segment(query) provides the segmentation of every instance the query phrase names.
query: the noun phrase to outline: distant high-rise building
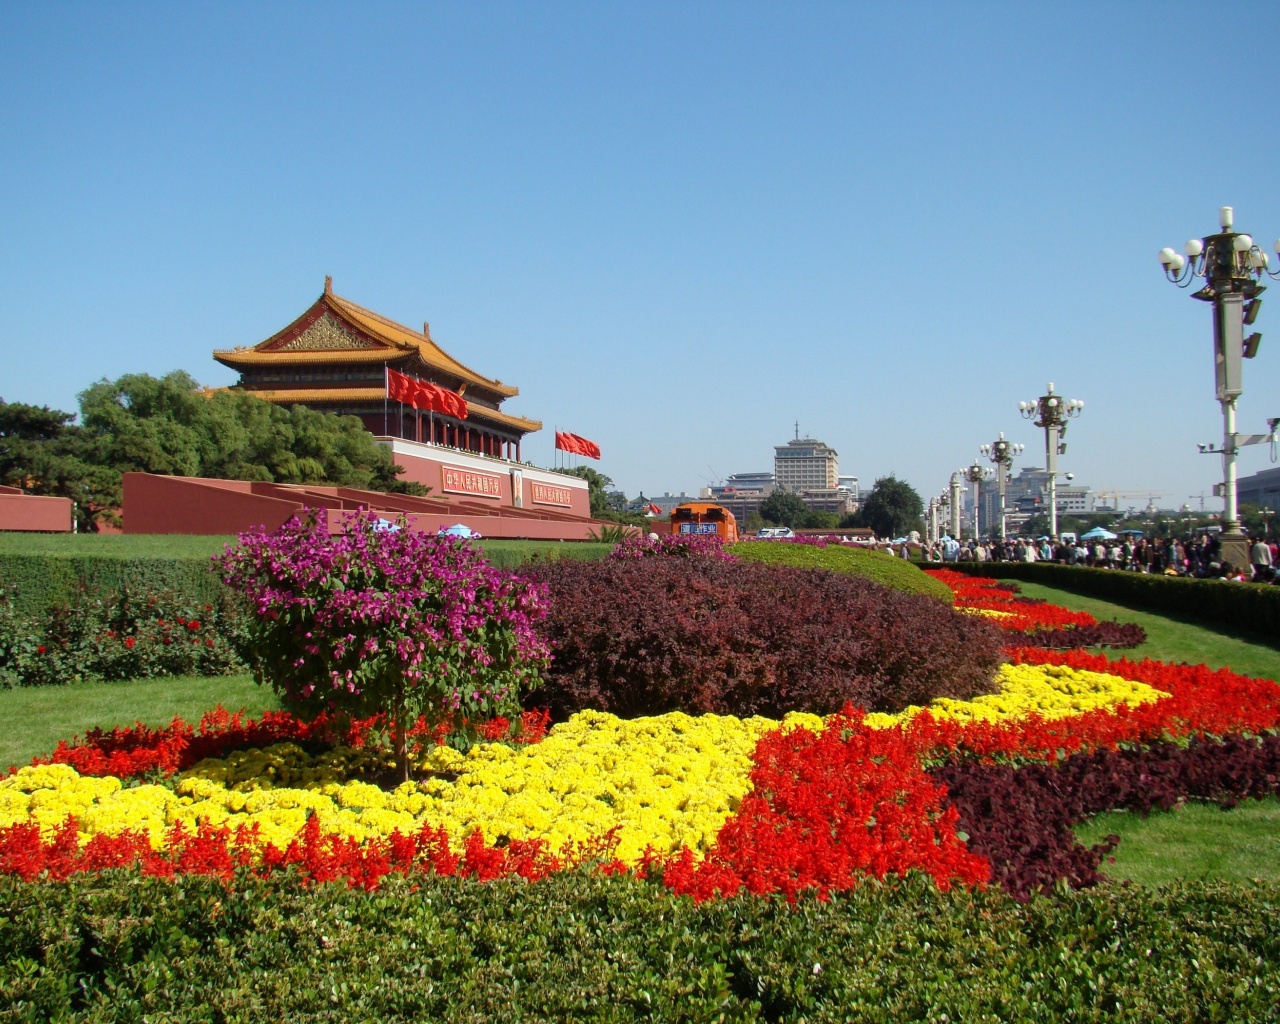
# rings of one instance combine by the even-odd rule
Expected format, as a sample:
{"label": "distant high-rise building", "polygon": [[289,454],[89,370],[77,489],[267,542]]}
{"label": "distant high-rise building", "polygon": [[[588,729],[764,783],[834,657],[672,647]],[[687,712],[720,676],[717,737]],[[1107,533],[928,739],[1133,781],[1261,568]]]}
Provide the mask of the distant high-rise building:
{"label": "distant high-rise building", "polygon": [[836,491],[840,485],[838,465],[838,453],[821,441],[795,438],[784,445],[775,446],[775,463],[774,474],[776,486],[792,493],[800,493],[808,491]]}

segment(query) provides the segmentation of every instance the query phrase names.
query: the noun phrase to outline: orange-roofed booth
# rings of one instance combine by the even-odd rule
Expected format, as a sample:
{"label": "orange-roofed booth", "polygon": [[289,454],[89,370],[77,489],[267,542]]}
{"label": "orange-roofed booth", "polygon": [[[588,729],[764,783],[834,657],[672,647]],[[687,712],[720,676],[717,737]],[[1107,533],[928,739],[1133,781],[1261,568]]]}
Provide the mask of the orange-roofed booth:
{"label": "orange-roofed booth", "polygon": [[[280,406],[301,405],[325,412],[357,416],[403,470],[402,477],[430,488],[428,497],[418,498],[345,488],[125,474],[122,518],[125,533],[227,534],[262,525],[274,528],[304,508],[327,508],[331,527],[362,506],[391,521],[403,515],[413,529],[438,530],[462,524],[485,537],[584,540],[600,525],[590,518],[588,487],[581,478],[525,465],[520,460],[522,438],[543,424],[500,410],[502,402],[519,394],[517,387],[482,375],[450,356],[431,338],[427,323],[419,332],[334,294],[330,277],[320,297],[291,324],[254,346],[214,351],[215,360],[240,372],[237,388]],[[407,383],[448,398],[447,402],[416,407],[393,398]]]}

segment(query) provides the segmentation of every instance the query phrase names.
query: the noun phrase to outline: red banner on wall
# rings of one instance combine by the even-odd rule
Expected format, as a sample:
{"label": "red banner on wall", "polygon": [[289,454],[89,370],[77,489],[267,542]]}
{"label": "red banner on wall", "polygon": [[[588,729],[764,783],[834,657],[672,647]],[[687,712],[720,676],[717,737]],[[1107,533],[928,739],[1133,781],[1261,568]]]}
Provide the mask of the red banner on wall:
{"label": "red banner on wall", "polygon": [[575,434],[557,431],[555,435],[555,447],[558,449],[592,458],[597,460],[601,458],[601,452],[599,446],[594,442]]}
{"label": "red banner on wall", "polygon": [[536,482],[531,482],[531,498],[534,503],[569,507],[572,503],[572,492],[570,488],[557,486]]}
{"label": "red banner on wall", "polygon": [[491,498],[502,498],[502,476],[479,472],[461,467],[441,466],[442,490],[446,492]]}

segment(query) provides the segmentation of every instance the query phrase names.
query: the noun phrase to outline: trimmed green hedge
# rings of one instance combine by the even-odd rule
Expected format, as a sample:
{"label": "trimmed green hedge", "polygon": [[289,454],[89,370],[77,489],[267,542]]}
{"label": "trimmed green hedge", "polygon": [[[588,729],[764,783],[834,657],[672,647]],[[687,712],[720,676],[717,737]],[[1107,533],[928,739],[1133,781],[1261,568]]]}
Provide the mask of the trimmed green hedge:
{"label": "trimmed green hedge", "polygon": [[127,590],[135,594],[170,594],[181,604],[199,606],[218,602],[224,586],[213,571],[208,558],[129,558],[76,555],[69,556],[0,554],[0,585],[13,594],[14,609],[21,615],[42,616],[54,605],[74,606],[87,596],[102,597]]}
{"label": "trimmed green hedge", "polygon": [[954,596],[948,587],[926,574],[915,563],[881,552],[839,545],[823,547],[809,544],[763,541],[748,541],[729,545],[727,550],[745,561],[802,568],[828,570],[866,578],[892,589],[929,596],[949,604],[954,604]]}
{"label": "trimmed green hedge", "polygon": [[917,877],[891,887],[871,883],[826,901],[741,898],[696,904],[647,881],[574,873],[531,884],[515,881],[484,883],[430,877],[390,881],[371,894],[334,883],[310,887],[241,875],[231,888],[199,875],[164,881],[117,870],[56,884],[0,879],[0,1014],[10,1021],[565,1021],[996,1021],[1272,1021],[1280,1001],[1280,886],[1191,883],[1156,891],[1113,885],[1018,902],[995,890],[942,892]]}
{"label": "trimmed green hedge", "polygon": [[[198,606],[217,602],[223,586],[210,566],[210,557],[235,541],[235,537],[133,536],[70,535],[53,537],[0,534],[0,588],[13,593],[14,609],[20,615],[41,616],[56,605],[73,606],[88,596],[105,597],[125,589],[135,593],[172,595],[178,603]],[[535,559],[552,560],[563,558],[600,559],[610,552],[612,544],[583,542],[565,543],[545,541],[491,540],[480,542],[486,557],[499,568],[512,569]]]}
{"label": "trimmed green hedge", "polygon": [[950,562],[930,564],[977,576],[1023,580],[1113,602],[1121,605],[1187,619],[1203,625],[1225,627],[1256,633],[1273,639],[1280,635],[1280,587],[1209,579],[1178,577],[1048,563],[996,562]]}
{"label": "trimmed green hedge", "polygon": [[564,559],[595,561],[606,557],[613,548],[612,543],[584,541],[563,542],[535,540],[482,540],[479,545],[486,559],[496,567],[511,570],[531,561],[553,561]]}

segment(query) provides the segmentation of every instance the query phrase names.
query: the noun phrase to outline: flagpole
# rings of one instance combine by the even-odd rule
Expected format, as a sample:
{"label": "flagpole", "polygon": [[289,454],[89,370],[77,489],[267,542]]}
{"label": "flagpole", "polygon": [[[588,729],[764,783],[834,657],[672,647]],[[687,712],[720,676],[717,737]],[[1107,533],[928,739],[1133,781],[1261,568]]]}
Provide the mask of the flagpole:
{"label": "flagpole", "polygon": [[388,396],[389,392],[389,365],[384,362],[384,436],[388,436],[389,430]]}

